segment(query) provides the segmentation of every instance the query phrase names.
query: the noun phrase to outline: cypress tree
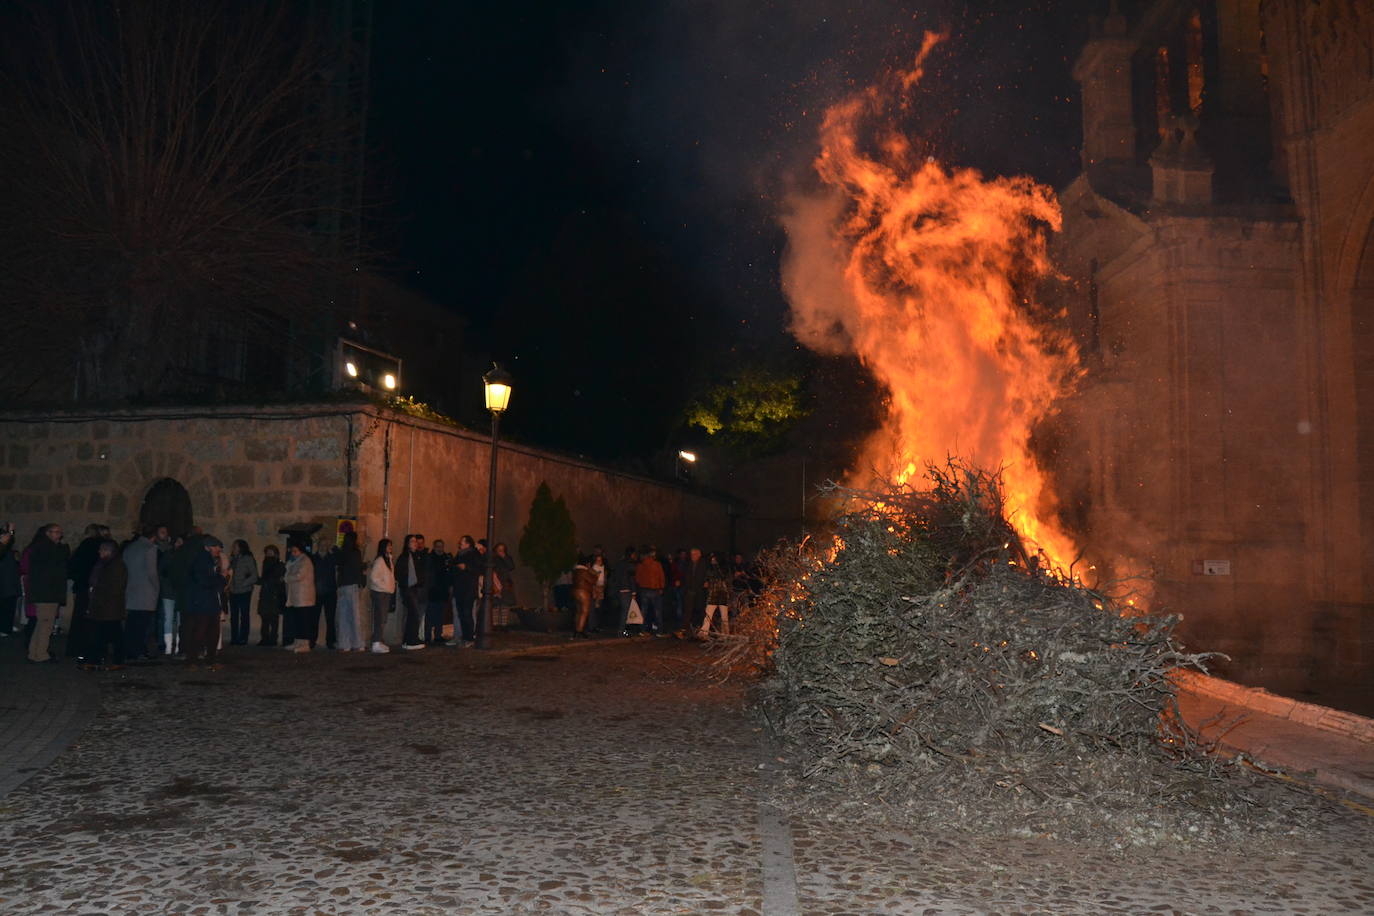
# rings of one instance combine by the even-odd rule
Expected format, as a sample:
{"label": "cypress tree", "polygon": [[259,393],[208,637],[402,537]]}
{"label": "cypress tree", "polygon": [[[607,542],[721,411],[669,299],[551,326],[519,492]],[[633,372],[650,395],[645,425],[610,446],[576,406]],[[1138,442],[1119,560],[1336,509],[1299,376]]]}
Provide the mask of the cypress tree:
{"label": "cypress tree", "polygon": [[520,560],[531,569],[541,586],[544,608],[550,605],[550,586],[559,575],[573,566],[576,561],[576,528],[563,497],[554,498],[549,486],[545,480],[539,486],[531,504],[528,521],[523,530],[519,543]]}

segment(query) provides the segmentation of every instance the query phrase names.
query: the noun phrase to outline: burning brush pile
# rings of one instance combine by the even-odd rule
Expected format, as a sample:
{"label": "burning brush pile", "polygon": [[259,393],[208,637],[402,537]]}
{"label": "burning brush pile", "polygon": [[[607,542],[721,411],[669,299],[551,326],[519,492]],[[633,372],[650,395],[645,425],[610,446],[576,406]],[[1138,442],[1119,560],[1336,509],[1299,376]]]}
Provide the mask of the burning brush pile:
{"label": "burning brush pile", "polygon": [[897,819],[1016,835],[1048,834],[1133,844],[1182,839],[1221,838],[1249,828],[1273,803],[1271,787],[1234,764],[1209,756],[1177,712],[1171,670],[1201,667],[1205,657],[1186,653],[1171,638],[1175,618],[1132,615],[1106,595],[1045,569],[1025,551],[1004,515],[998,478],[953,464],[930,470],[930,491],[900,487],[881,493],[833,490],[841,505],[832,539],[774,552],[768,560],[766,593],[720,663],[763,671],[761,709],[795,765],[788,798],[852,816],[857,805]]}

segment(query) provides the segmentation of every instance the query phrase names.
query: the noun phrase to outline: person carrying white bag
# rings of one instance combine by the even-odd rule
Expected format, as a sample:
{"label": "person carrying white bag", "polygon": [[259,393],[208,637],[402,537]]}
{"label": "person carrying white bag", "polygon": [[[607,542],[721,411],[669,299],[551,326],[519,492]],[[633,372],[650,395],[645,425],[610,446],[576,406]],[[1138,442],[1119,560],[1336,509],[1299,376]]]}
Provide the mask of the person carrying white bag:
{"label": "person carrying white bag", "polygon": [[623,637],[631,636],[627,626],[633,625],[643,626],[643,615],[635,595],[635,570],[639,562],[639,552],[633,547],[627,547],[621,560],[613,565],[610,575],[610,584],[614,588],[619,600],[619,618],[616,632]]}

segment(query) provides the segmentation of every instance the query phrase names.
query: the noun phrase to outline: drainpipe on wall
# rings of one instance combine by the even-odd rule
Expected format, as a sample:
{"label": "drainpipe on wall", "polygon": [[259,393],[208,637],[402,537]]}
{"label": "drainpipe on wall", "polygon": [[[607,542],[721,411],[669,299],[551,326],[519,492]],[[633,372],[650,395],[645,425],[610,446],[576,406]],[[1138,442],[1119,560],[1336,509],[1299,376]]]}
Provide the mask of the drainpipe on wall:
{"label": "drainpipe on wall", "polygon": [[413,484],[415,437],[415,426],[410,426],[410,446],[408,480],[407,524],[406,532],[414,532],[413,515]]}
{"label": "drainpipe on wall", "polygon": [[354,428],[352,415],[346,416],[345,466],[345,495],[346,499],[345,508],[345,515],[357,516],[358,508],[353,499],[353,476]]}
{"label": "drainpipe on wall", "polygon": [[391,461],[391,447],[393,423],[388,422],[384,438],[384,465],[383,488],[382,525],[382,537],[389,537],[389,484]]}

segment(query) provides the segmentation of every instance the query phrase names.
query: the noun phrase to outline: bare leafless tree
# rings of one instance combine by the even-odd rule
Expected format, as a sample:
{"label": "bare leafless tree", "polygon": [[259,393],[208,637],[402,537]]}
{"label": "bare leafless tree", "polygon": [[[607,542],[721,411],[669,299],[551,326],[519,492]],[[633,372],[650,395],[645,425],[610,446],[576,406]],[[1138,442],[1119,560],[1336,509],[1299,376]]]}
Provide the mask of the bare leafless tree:
{"label": "bare leafless tree", "polygon": [[337,193],[339,169],[354,168],[350,117],[328,101],[337,48],[289,3],[227,0],[43,0],[27,7],[0,53],[0,315],[4,321],[0,385],[31,400],[114,399],[169,393],[168,376],[194,363],[207,345],[204,329],[211,321],[239,326],[250,344],[258,316],[287,314],[322,328],[357,244],[340,236],[353,201]]}

